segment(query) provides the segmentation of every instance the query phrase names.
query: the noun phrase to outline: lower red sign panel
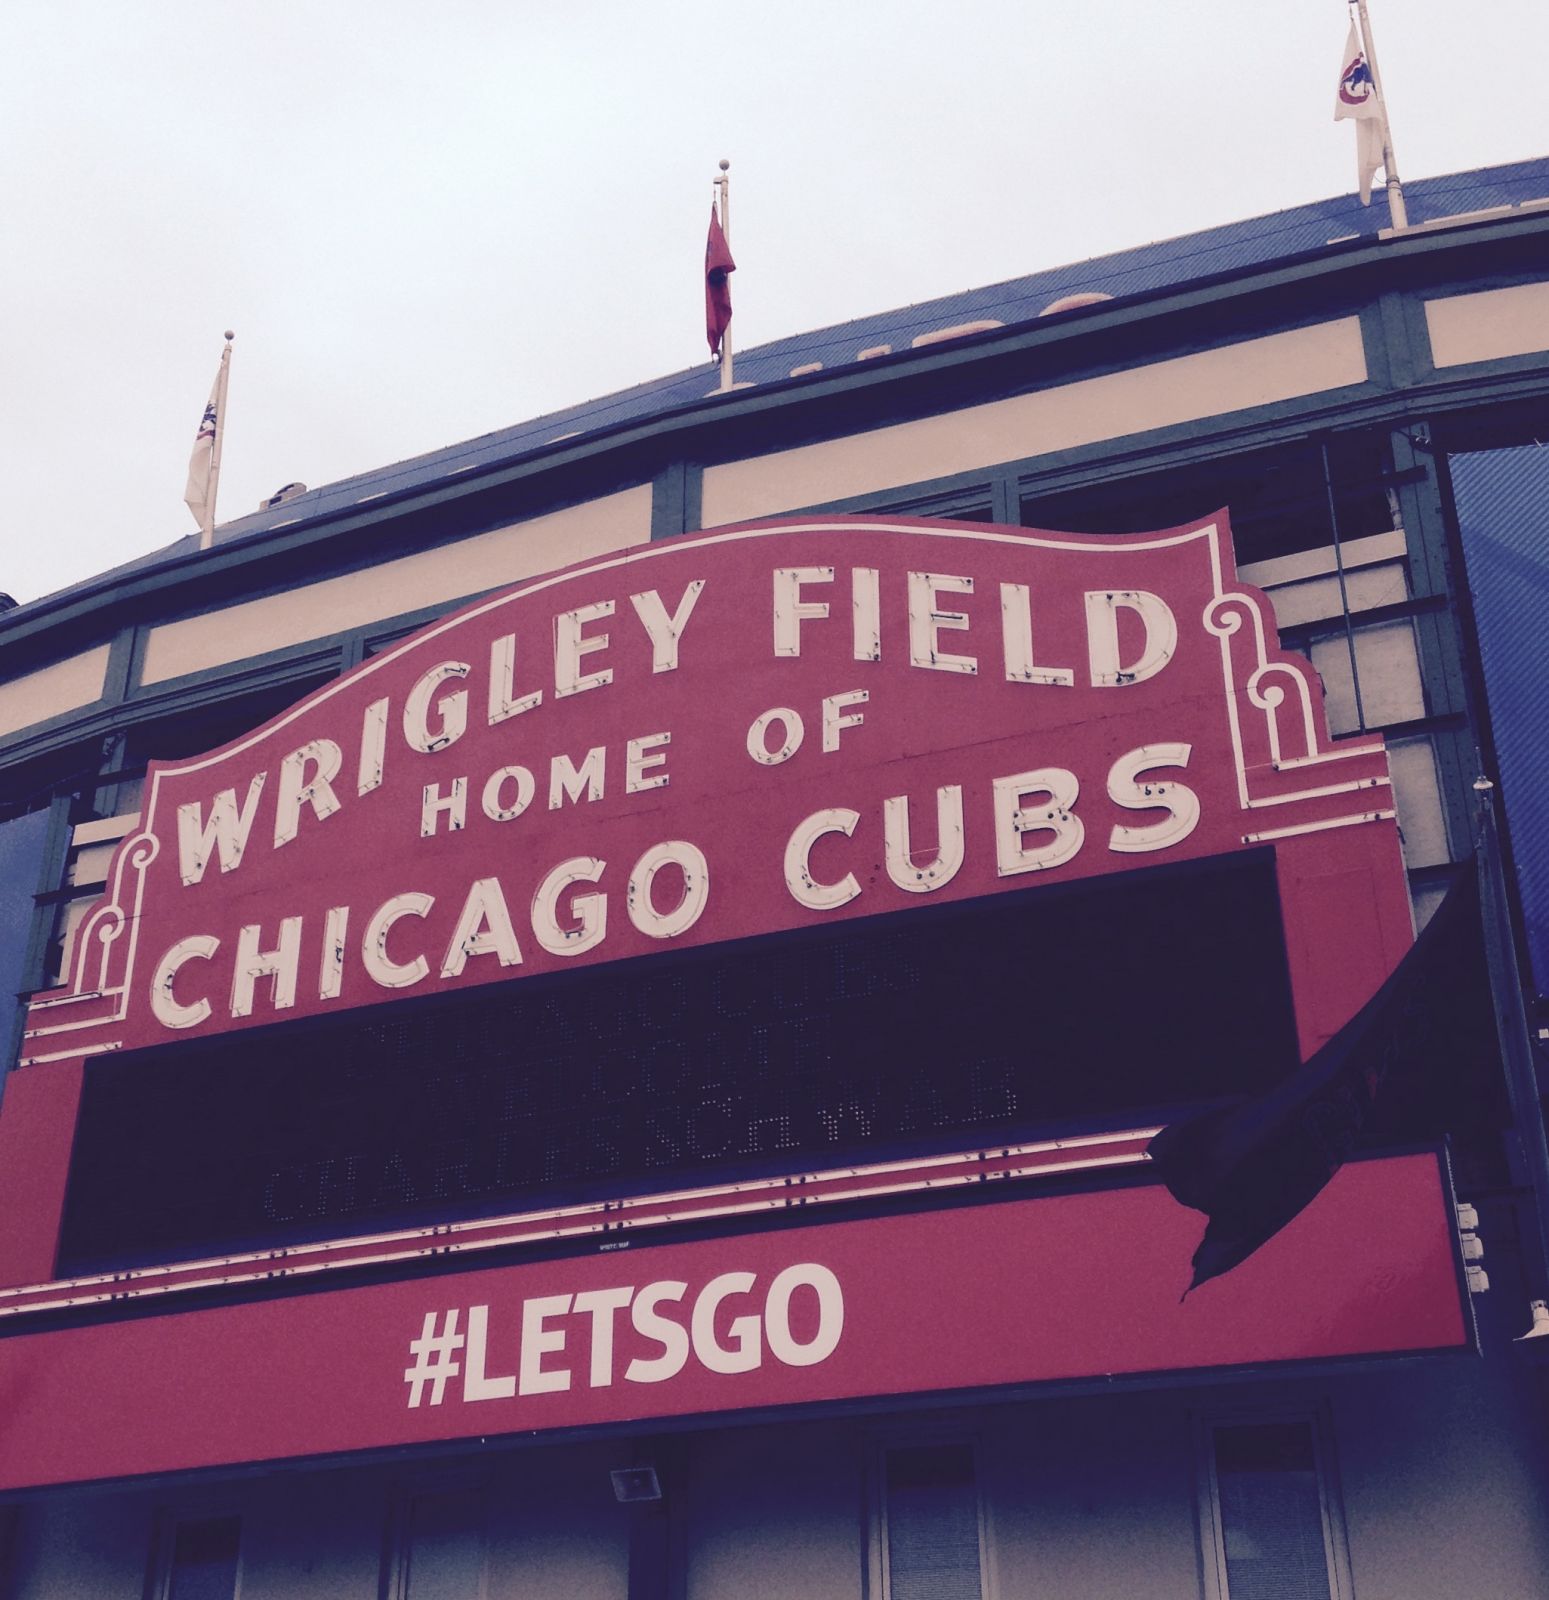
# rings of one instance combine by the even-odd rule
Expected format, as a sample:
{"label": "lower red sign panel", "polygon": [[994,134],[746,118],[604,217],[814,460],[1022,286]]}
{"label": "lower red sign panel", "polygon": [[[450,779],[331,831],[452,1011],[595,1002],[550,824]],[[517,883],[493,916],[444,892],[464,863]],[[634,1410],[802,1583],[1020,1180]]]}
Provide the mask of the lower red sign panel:
{"label": "lower red sign panel", "polygon": [[1466,1346],[1472,1336],[1457,1277],[1451,1195],[1434,1154],[1364,1160],[1344,1168],[1314,1204],[1246,1264],[1179,1302],[1202,1221],[1155,1187],[1039,1197],[617,1251],[16,1337],[0,1342],[0,1488],[36,1486],[406,1444],[838,1400]]}

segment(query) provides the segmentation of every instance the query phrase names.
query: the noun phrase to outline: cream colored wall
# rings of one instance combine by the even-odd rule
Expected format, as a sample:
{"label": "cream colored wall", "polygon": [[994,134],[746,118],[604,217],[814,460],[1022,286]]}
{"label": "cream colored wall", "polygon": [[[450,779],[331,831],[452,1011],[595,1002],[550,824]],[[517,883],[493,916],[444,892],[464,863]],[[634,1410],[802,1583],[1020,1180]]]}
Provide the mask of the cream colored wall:
{"label": "cream colored wall", "polygon": [[211,1510],[237,1511],[242,1516],[240,1600],[374,1600],[378,1593],[386,1497],[384,1483],[376,1476],[345,1471],[277,1474],[250,1484],[233,1485],[225,1501],[217,1491],[210,1502]]}
{"label": "cream colored wall", "polygon": [[980,1470],[991,1530],[996,1590],[1002,1600],[1025,1595],[1059,1596],[1061,1600],[1112,1600],[1123,1595],[1156,1600],[1200,1600],[1191,1426],[1180,1394],[1174,1392],[1050,1401],[1036,1406],[1006,1406],[980,1414]]}
{"label": "cream colored wall", "polygon": [[33,1501],[12,1512],[18,1519],[8,1571],[0,1566],[0,1591],[10,1600],[47,1600],[51,1596],[68,1596],[72,1600],[116,1600],[141,1594],[156,1507],[151,1496],[143,1492],[94,1496],[87,1499],[46,1498]]}
{"label": "cream colored wall", "polygon": [[108,646],[103,645],[21,677],[0,683],[0,737],[71,710],[91,704],[102,696],[108,657]]}
{"label": "cream colored wall", "polygon": [[[1053,1594],[1064,1600],[1200,1600],[1195,1419],[1309,1416],[1326,1409],[1334,1494],[1348,1532],[1355,1593],[1365,1600],[1509,1600],[1541,1594],[1549,1559],[1549,1520],[1538,1485],[1543,1459],[1529,1369],[1511,1359],[1507,1339],[1526,1322],[1522,1290],[1506,1260],[1492,1269],[1498,1285],[1475,1305],[1483,1326],[1485,1358],[1435,1357],[1392,1368],[1361,1364],[1342,1372],[782,1425],[731,1427],[683,1436],[674,1449],[687,1459],[670,1484],[672,1514],[680,1526],[684,1600],[862,1600],[867,1591],[868,1465],[876,1445],[948,1437],[975,1440],[987,1534],[986,1600]],[[634,1442],[617,1440],[332,1471],[306,1469],[132,1491],[41,1498],[21,1506],[7,1594],[10,1600],[140,1595],[155,1513],[242,1516],[242,1600],[376,1600],[385,1524],[394,1496],[433,1484],[479,1492],[489,1512],[485,1595],[563,1595],[568,1600],[627,1600],[629,1509],[613,1503],[606,1470],[632,1458]]]}
{"label": "cream colored wall", "polygon": [[629,1509],[614,1502],[607,1469],[628,1458],[629,1445],[589,1444],[518,1452],[490,1459],[452,1463],[425,1462],[384,1468],[284,1471],[143,1490],[39,1498],[19,1510],[8,1581],[0,1536],[0,1594],[7,1600],[112,1600],[141,1595],[158,1517],[240,1516],[241,1600],[378,1600],[390,1511],[400,1498],[426,1489],[469,1490],[488,1508],[485,1567],[487,1600],[509,1595],[562,1595],[568,1600],[627,1600]]}
{"label": "cream colored wall", "polygon": [[688,1469],[683,1492],[685,1591],[688,1600],[861,1600],[865,1533],[863,1506],[865,1440],[852,1424],[816,1423],[794,1428],[738,1429],[692,1437],[687,1443]]}
{"label": "cream colored wall", "polygon": [[1275,334],[861,434],[708,468],[703,476],[703,523],[710,527],[888,489],[1360,383],[1367,377],[1359,320],[1351,317],[1291,332]]}
{"label": "cream colored wall", "polygon": [[494,588],[650,539],[651,490],[646,484],[590,502],[352,573],[153,628],[147,643],[142,683],[154,683],[283,648]]}
{"label": "cream colored wall", "polygon": [[1435,367],[1440,368],[1549,350],[1549,281],[1428,300],[1424,305]]}
{"label": "cream colored wall", "polygon": [[489,1600],[507,1596],[563,1596],[565,1600],[627,1600],[631,1508],[615,1502],[608,1471],[631,1460],[628,1445],[596,1443],[558,1449],[538,1449],[517,1453],[491,1474],[491,1512],[488,1543]]}
{"label": "cream colored wall", "polygon": [[1473,1302],[1483,1328],[1486,1353],[1482,1360],[1438,1359],[1408,1372],[1396,1370],[1342,1378],[1330,1386],[1355,1594],[1362,1600],[1525,1600],[1545,1594],[1549,1560],[1549,1530],[1542,1487],[1544,1464],[1542,1397],[1532,1366],[1517,1359],[1505,1341],[1527,1327],[1526,1293],[1513,1294],[1500,1260],[1491,1260],[1492,1290]]}

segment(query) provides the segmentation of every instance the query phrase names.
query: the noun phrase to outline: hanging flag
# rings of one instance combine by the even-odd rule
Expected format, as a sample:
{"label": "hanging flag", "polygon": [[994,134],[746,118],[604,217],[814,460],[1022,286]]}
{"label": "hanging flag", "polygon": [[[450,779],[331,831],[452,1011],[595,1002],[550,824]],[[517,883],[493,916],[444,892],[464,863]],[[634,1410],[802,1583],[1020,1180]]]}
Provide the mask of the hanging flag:
{"label": "hanging flag", "polygon": [[705,254],[706,334],[712,357],[719,359],[723,340],[732,318],[732,309],[729,274],[737,268],[713,201]]}
{"label": "hanging flag", "polygon": [[1342,67],[1336,95],[1335,120],[1356,120],[1358,183],[1362,205],[1369,205],[1374,174],[1384,162],[1384,118],[1374,79],[1356,24],[1353,18],[1342,60]]}
{"label": "hanging flag", "polygon": [[[1191,1290],[1239,1265],[1311,1203],[1377,1120],[1390,1121],[1407,1136],[1401,1100],[1424,1121],[1435,1120],[1423,1107],[1426,1095],[1450,1103],[1466,1080],[1465,1062],[1496,1051],[1495,1017],[1485,960],[1477,871],[1472,863],[1458,867],[1444,900],[1408,954],[1364,1008],[1289,1078],[1261,1097],[1216,1108],[1161,1130],[1148,1147],[1159,1177],[1178,1202],[1207,1215],[1206,1231],[1193,1259]],[[1376,1117],[1378,1092],[1388,1083],[1384,1117]]]}
{"label": "hanging flag", "polygon": [[213,525],[216,478],[214,467],[217,441],[222,422],[220,415],[222,380],[226,365],[223,357],[199,426],[190,460],[184,499],[202,530],[208,531]]}

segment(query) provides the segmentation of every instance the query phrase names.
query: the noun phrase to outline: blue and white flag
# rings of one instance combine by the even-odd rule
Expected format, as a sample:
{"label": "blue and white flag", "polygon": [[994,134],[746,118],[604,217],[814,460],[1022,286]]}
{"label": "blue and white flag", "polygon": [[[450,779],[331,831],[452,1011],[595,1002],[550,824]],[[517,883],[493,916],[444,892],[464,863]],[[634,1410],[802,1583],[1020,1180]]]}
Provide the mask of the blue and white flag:
{"label": "blue and white flag", "polygon": [[217,439],[221,424],[220,412],[222,383],[225,366],[223,357],[199,426],[190,460],[184,499],[202,530],[208,532],[213,525],[214,505],[216,482],[214,468]]}
{"label": "blue and white flag", "polygon": [[1365,50],[1353,18],[1341,63],[1341,71],[1336,95],[1335,120],[1351,119],[1357,122],[1358,185],[1363,205],[1369,205],[1373,178],[1383,161],[1385,119]]}

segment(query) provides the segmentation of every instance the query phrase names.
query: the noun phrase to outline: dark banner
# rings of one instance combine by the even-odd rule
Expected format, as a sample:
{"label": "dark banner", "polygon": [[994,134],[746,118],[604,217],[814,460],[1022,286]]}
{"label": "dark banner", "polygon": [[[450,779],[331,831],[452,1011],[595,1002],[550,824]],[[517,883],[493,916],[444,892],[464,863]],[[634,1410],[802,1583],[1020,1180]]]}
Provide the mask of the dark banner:
{"label": "dark banner", "polygon": [[1544,617],[1549,608],[1549,449],[1533,446],[1451,456],[1450,464],[1498,762],[1500,784],[1520,893],[1532,980],[1540,996],[1549,992],[1549,737],[1549,685],[1544,672]]}

